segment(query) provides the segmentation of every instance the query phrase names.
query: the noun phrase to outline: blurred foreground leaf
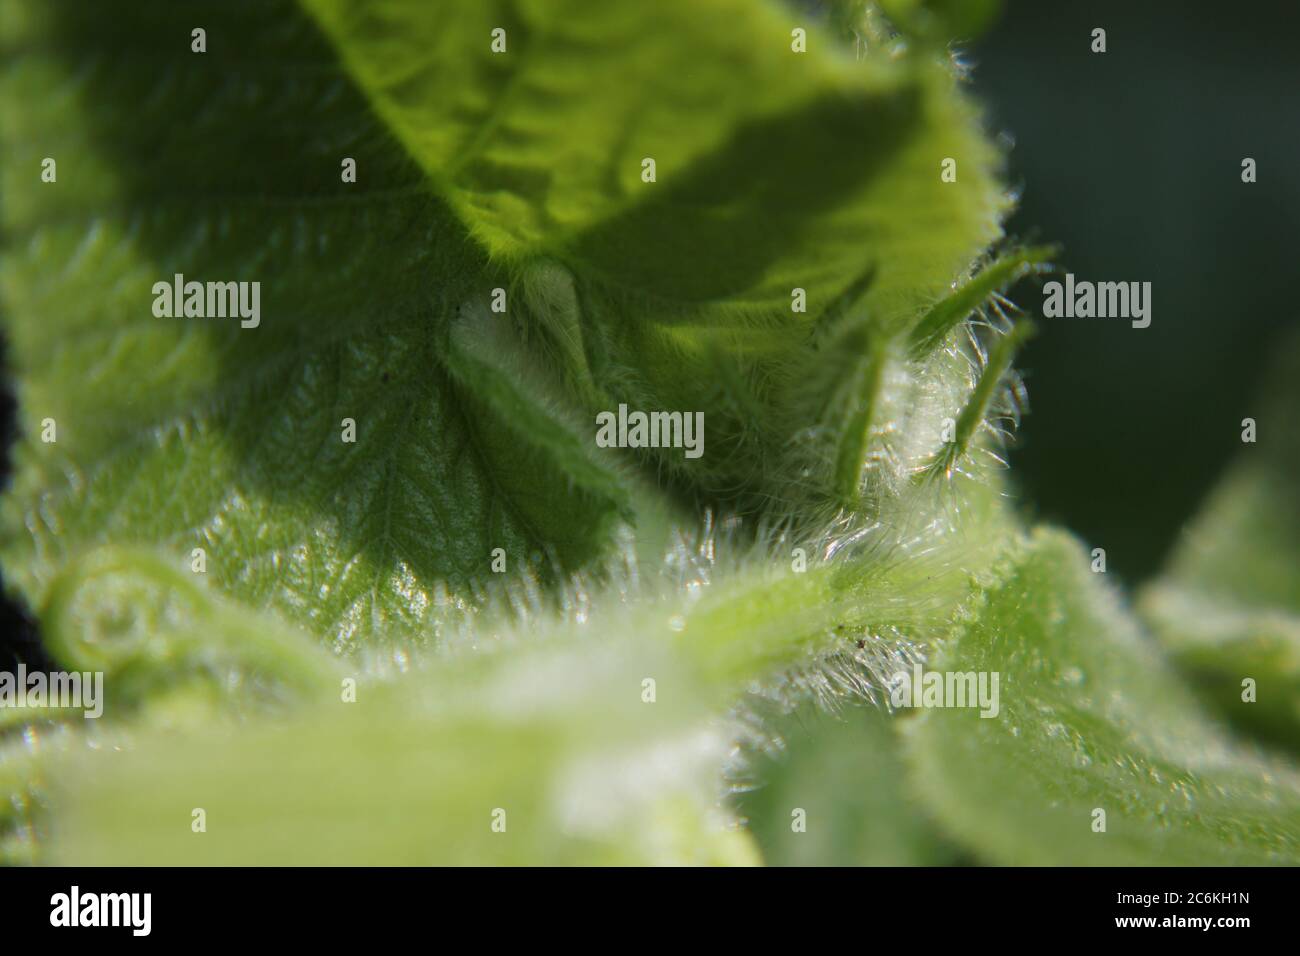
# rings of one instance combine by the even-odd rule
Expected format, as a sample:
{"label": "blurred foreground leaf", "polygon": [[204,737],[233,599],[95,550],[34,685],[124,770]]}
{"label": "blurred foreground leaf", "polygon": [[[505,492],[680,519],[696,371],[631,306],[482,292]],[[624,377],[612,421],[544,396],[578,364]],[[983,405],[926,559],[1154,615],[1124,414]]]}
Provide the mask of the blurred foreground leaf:
{"label": "blurred foreground leaf", "polygon": [[[958,853],[929,821],[908,787],[905,765],[899,752],[896,718],[872,706],[852,706],[840,715],[828,715],[811,708],[765,725],[781,744],[778,749],[758,757],[748,771],[755,779],[754,789],[738,794],[736,801],[769,865],[850,866],[945,865],[957,861]],[[796,829],[796,813],[803,815]]]}
{"label": "blurred foreground leaf", "polygon": [[[302,707],[291,717],[233,731],[227,727],[197,729],[184,736],[141,728],[125,754],[69,753],[52,789],[58,816],[51,859],[68,864],[276,865],[289,864],[729,864],[757,862],[748,838],[716,806],[716,770],[727,743],[702,708],[709,696],[652,646],[559,639],[531,648],[514,645],[442,662],[436,670],[408,673],[389,683],[358,676],[356,702],[336,699]],[[645,703],[642,681],[651,674],[657,682],[657,701]],[[204,812],[206,833],[193,829],[198,809]]]}

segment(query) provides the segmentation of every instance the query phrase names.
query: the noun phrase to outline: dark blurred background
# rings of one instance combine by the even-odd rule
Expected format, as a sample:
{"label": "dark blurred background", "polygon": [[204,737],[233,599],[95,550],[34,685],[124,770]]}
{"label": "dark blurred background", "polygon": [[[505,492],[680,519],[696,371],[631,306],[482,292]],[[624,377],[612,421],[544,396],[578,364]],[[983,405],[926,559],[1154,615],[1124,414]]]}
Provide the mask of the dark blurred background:
{"label": "dark blurred background", "polygon": [[[992,130],[1011,134],[1010,178],[1024,193],[1010,233],[1063,244],[1062,266],[1080,279],[1152,282],[1152,325],[1139,331],[1120,319],[1040,319],[1038,336],[1021,356],[1031,402],[1011,464],[1025,502],[1037,516],[1064,524],[1107,552],[1108,568],[1133,583],[1156,571],[1177,533],[1240,445],[1241,418],[1255,416],[1254,391],[1274,344],[1300,317],[1297,227],[1300,223],[1300,3],[1012,0],[984,39],[968,47],[976,91],[987,107]],[[1012,297],[1029,311],[1041,311],[1041,291],[1027,282]],[[1257,183],[1241,183],[1241,160],[1257,160]],[[1092,29],[1107,30],[1107,53],[1091,53]]]}
{"label": "dark blurred background", "polygon": [[[1014,137],[1009,177],[1024,193],[1008,231],[1019,237],[1062,243],[1063,265],[1080,279],[1152,282],[1153,324],[1137,331],[1121,320],[1046,319],[1021,361],[1032,405],[1011,462],[1025,505],[1040,518],[1064,524],[1107,552],[1109,569],[1134,584],[1157,570],[1179,530],[1240,445],[1240,420],[1254,412],[1253,394],[1272,345],[1297,319],[1296,225],[1300,222],[1300,2],[1237,3],[1011,0],[990,33],[967,49],[977,92],[986,105],[991,129]],[[40,665],[44,657],[23,609],[4,601],[0,606],[0,671],[21,660]],[[7,384],[0,405],[5,474],[11,442],[12,414]],[[1014,297],[1031,313],[1041,310],[1040,290],[1026,282]],[[1247,186],[1240,177],[1243,157],[1258,161],[1258,182]],[[1093,28],[1107,30],[1107,53],[1090,52]]]}
{"label": "dark blurred background", "polygon": [[[20,603],[11,599],[7,593],[0,592],[0,672],[13,672],[19,662],[26,663],[29,667],[49,669],[52,665],[41,645],[32,617]],[[10,381],[6,344],[0,339],[0,487],[7,489],[11,471],[13,447],[16,437],[14,397]],[[0,586],[3,586],[3,569],[0,569]]]}

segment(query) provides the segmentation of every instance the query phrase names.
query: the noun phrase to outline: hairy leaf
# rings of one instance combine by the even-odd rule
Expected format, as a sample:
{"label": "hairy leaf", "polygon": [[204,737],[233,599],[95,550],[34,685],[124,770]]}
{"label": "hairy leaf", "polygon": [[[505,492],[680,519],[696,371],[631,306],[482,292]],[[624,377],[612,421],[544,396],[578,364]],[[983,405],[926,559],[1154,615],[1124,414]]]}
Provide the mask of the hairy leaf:
{"label": "hairy leaf", "polygon": [[[507,267],[541,328],[567,344],[551,350],[588,409],[704,411],[709,441],[703,458],[690,461],[677,449],[657,454],[661,464],[693,488],[756,510],[841,498],[833,469],[808,474],[808,456],[788,453],[839,383],[820,333],[848,306],[880,347],[904,333],[999,235],[999,218],[1008,203],[993,173],[999,159],[943,66],[926,58],[890,59],[882,48],[853,63],[834,30],[765,0],[590,5],[570,0],[492,0],[431,17],[425,8],[395,0],[362,6],[330,0],[307,0],[373,104],[494,260]],[[961,363],[926,378],[928,388],[960,392],[968,386]],[[806,53],[794,51],[790,32],[801,24],[812,33]],[[941,181],[941,162],[957,161],[957,181]],[[910,396],[891,376],[887,385],[905,403]],[[496,28],[505,31],[504,50],[489,43]]]}
{"label": "hairy leaf", "polygon": [[[8,38],[15,63],[4,79],[4,311],[24,433],[3,515],[6,575],[38,606],[60,564],[101,543],[162,546],[189,568],[193,548],[205,549],[208,578],[253,606],[270,606],[344,649],[378,638],[407,639],[442,609],[471,604],[490,575],[494,549],[503,549],[509,574],[534,565],[576,567],[604,552],[614,529],[633,514],[627,485],[611,462],[601,462],[558,409],[473,361],[466,344],[488,333],[460,315],[504,280],[369,112],[312,26],[288,4],[240,2],[207,8],[208,53],[196,56],[188,46],[195,13],[164,2],[116,6],[54,3],[32,12]],[[260,325],[243,329],[237,319],[156,317],[151,286],[178,273],[192,281],[261,281]],[[341,181],[341,159],[354,156],[361,171],[355,184]],[[58,182],[40,182],[41,157],[58,159]],[[44,420],[53,419],[57,441],[41,441]],[[355,423],[355,443],[344,442],[345,418]]]}
{"label": "hairy leaf", "polygon": [[[1185,865],[1296,864],[1300,859],[1300,778],[1294,769],[1241,750],[1225,732],[1200,711],[1192,694],[1152,649],[1112,595],[1092,575],[1079,545],[1061,532],[1040,531],[1006,557],[994,576],[974,592],[953,633],[929,665],[935,672],[999,672],[999,713],[988,719],[972,708],[929,709],[907,718],[908,754],[922,796],[953,834],[993,862],[1024,865]],[[1104,811],[1104,832],[1097,831],[1098,811]]]}
{"label": "hairy leaf", "polygon": [[[498,553],[525,583],[602,563],[629,521],[654,551],[674,510],[592,442],[591,410],[616,406],[706,413],[707,449],[689,483],[722,506],[787,504],[810,491],[841,502],[847,484],[890,471],[867,498],[878,504],[912,464],[938,447],[942,414],[956,415],[976,380],[959,348],[908,359],[899,338],[996,234],[1005,199],[990,173],[997,160],[944,69],[926,60],[852,59],[828,31],[805,55],[791,51],[789,13],[766,3],[607,5],[578,17],[566,3],[308,5],[337,50],[291,4],[239,2],[204,8],[207,53],[190,51],[194,12],[152,2],[121,10],[58,2],[35,9],[7,0],[14,67],[3,81],[5,254],[0,279],[24,434],[3,512],[3,556],[10,579],[38,606],[62,563],[106,542],[165,549],[182,566],[202,547],[211,581],[255,607],[270,607],[343,649],[425,633],[480,602]],[[818,440],[808,440],[809,407],[825,407],[838,381],[823,336],[850,319],[895,348],[884,409],[850,444],[815,426],[841,449],[822,475]],[[188,281],[260,281],[260,322],[155,316],[152,287],[181,273]],[[658,181],[641,182],[640,153],[658,159]],[[672,448],[656,467],[679,471],[691,463]],[[939,161],[958,158],[958,181],[941,183]],[[793,286],[806,288],[809,312],[790,312]],[[487,311],[496,288],[508,290],[507,315]],[[39,180],[45,155],[60,161],[57,182]],[[506,53],[491,52],[494,26],[507,30]],[[357,182],[342,182],[343,159],[357,160]]]}

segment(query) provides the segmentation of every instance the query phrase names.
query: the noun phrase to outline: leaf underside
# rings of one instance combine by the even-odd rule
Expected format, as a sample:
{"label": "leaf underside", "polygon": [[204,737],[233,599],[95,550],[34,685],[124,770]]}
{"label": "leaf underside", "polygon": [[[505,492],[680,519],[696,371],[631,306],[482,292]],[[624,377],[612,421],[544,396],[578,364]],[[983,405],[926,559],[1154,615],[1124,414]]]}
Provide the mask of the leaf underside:
{"label": "leaf underside", "polygon": [[[869,14],[853,46],[805,10],[749,0],[590,4],[576,0],[138,2],[129,6],[0,0],[6,70],[0,78],[0,305],[22,432],[0,514],[0,563],[62,665],[108,672],[112,718],[104,729],[47,721],[1,738],[0,859],[37,859],[49,836],[35,809],[56,807],[50,858],[64,862],[479,862],[724,863],[897,862],[1296,862],[1300,838],[1294,770],[1238,746],[1208,719],[1062,535],[1021,536],[993,466],[1024,401],[1011,357],[1029,330],[999,293],[1045,268],[1053,249],[994,249],[1010,201],[997,176],[1001,160],[943,55],[944,38],[977,31],[991,5],[890,4],[906,46]],[[890,667],[907,660],[1003,674],[1001,716],[957,710],[886,716],[882,686]],[[597,448],[593,416],[618,408],[705,413],[706,450]],[[155,316],[153,285],[185,280],[260,282],[260,321]],[[759,686],[778,700],[746,772],[760,787],[730,803],[718,797],[741,697]],[[1217,594],[1271,616],[1295,584],[1242,557],[1246,578]],[[1239,479],[1275,503],[1219,522],[1265,534],[1285,486],[1275,463]],[[844,721],[817,716],[805,733],[792,701],[851,698]],[[1294,659],[1245,656],[1273,692],[1295,683]],[[1209,652],[1219,673],[1246,652],[1228,640]],[[221,839],[196,838],[188,824],[203,805]],[[1294,603],[1267,653],[1293,646]],[[1178,587],[1205,583],[1191,557],[1176,566]],[[1273,708],[1266,723],[1293,739],[1292,717]],[[790,804],[810,811],[807,833],[790,830]],[[808,52],[790,50],[795,26],[808,27]],[[202,23],[208,51],[192,53],[189,32]],[[57,182],[40,182],[43,158],[58,159]],[[1294,537],[1264,551],[1289,563]],[[1107,810],[1107,833],[1091,831],[1093,809]]]}
{"label": "leaf underside", "polygon": [[[652,10],[617,3],[575,17],[564,3],[451,4],[436,18],[423,5],[307,3],[325,35],[291,4],[236,2],[206,9],[207,54],[189,52],[191,12],[152,2],[123,11],[56,3],[15,16],[14,68],[5,79],[5,306],[23,435],[2,519],[8,576],[38,609],[60,564],[103,543],[155,546],[183,561],[204,547],[210,580],[236,598],[277,612],[344,651],[378,641],[427,640],[442,617],[479,604],[499,547],[511,574],[545,580],[601,562],[629,521],[653,540],[675,508],[627,476],[628,465],[591,448],[588,414],[618,404],[708,414],[708,454],[693,464],[675,450],[653,465],[728,507],[763,505],[810,484],[779,465],[818,381],[781,381],[809,345],[814,318],[868,262],[877,277],[859,307],[883,333],[907,326],[995,235],[1003,197],[990,172],[996,160],[938,71],[852,63],[827,42],[805,58],[789,53],[787,17],[765,4],[659,4],[676,30],[646,29]],[[229,320],[154,317],[150,287],[179,273],[192,280],[260,280],[262,322],[253,330]],[[958,402],[967,377],[955,360],[927,388]],[[968,164],[960,186],[938,183],[934,158],[954,152]],[[522,340],[529,379],[554,387],[540,397],[495,343]],[[59,182],[42,185],[33,174],[46,154],[60,158]],[[510,54],[490,53],[487,23],[509,29]],[[640,153],[658,155],[659,182],[640,182]],[[493,288],[509,289],[509,315],[486,312]],[[794,285],[808,289],[810,313],[789,311]],[[176,117],[175,135],[162,139],[148,116]],[[357,160],[357,183],[341,182],[341,158]],[[44,419],[56,421],[58,443],[37,441]],[[355,443],[343,442],[344,419],[355,421]]]}

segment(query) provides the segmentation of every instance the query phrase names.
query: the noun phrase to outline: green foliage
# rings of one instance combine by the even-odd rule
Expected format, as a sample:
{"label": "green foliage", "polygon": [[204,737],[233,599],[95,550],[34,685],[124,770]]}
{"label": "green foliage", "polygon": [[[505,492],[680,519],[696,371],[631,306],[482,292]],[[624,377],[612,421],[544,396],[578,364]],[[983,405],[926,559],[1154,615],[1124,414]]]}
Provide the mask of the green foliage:
{"label": "green foliage", "polygon": [[[194,10],[158,0],[119,7],[0,0],[7,70],[0,80],[0,302],[23,432],[0,513],[0,556],[8,583],[37,612],[47,647],[64,668],[105,671],[109,712],[102,729],[48,719],[0,740],[0,855],[74,863],[754,863],[952,861],[963,847],[990,861],[1291,861],[1297,852],[1294,773],[1239,749],[1202,715],[1114,600],[1087,578],[1072,545],[1045,531],[1024,542],[994,466],[1024,399],[1011,362],[1030,327],[1000,293],[1046,268],[1055,251],[1002,244],[1000,160],[940,48],[987,23],[990,5],[893,3],[823,19],[768,0],[584,4],[574,0],[217,2],[201,10],[208,52],[190,52]],[[926,660],[1005,673],[1004,716],[959,727],[971,711],[889,717],[886,688],[899,669]],[[705,413],[706,454],[596,448],[592,415],[618,407]],[[261,281],[261,323],[152,315],[149,289],[179,273],[188,279]],[[848,705],[848,719],[791,723],[810,697]],[[1113,807],[1109,833],[1090,833],[1088,811]],[[809,810],[808,833],[790,831],[790,802]],[[44,156],[58,158],[58,182],[39,181]],[[751,744],[744,767],[727,765],[736,740]],[[205,809],[209,833],[191,831],[192,809]],[[356,183],[339,176],[343,157],[357,160]],[[759,788],[728,801],[727,781]]]}
{"label": "green foliage", "polygon": [[[1021,865],[1221,865],[1272,863],[1295,865],[1300,859],[1300,777],[1294,769],[1238,749],[1222,730],[1200,713],[1192,696],[1089,569],[1081,547],[1060,532],[1040,531],[1013,548],[974,590],[932,666],[939,671],[1001,672],[1001,713],[992,720],[971,709],[930,709],[907,721],[908,748],[920,792],[951,831],[990,861]],[[1105,811],[1105,832],[1094,832],[1094,812]]]}
{"label": "green foliage", "polygon": [[[787,451],[840,382],[823,356],[847,319],[882,348],[907,331],[992,239],[1007,201],[993,174],[998,160],[944,69],[925,59],[895,61],[880,53],[852,63],[829,28],[814,26],[807,54],[792,54],[790,30],[798,21],[775,4],[728,0],[710,3],[602,4],[500,0],[440,19],[409,3],[351,4],[313,0],[309,4],[365,94],[491,258],[509,269],[535,322],[530,329],[589,408],[707,409],[710,453],[695,462],[668,451],[657,462],[692,487],[750,510],[781,501],[794,516],[807,512],[810,497],[843,498],[831,474],[807,474],[809,454]],[[942,157],[959,158],[958,183],[941,183],[937,165]],[[928,374],[926,387],[959,389],[952,368]],[[494,25],[507,29],[507,54],[494,53],[485,40]],[[808,312],[792,312],[792,290],[805,290]],[[644,182],[645,159],[655,161],[655,182]]]}
{"label": "green foliage", "polygon": [[[232,733],[224,727],[198,729],[183,738],[149,728],[136,735],[129,758],[84,755],[78,762],[77,785],[55,795],[60,814],[52,858],[77,863],[264,864],[465,864],[576,863],[625,864],[754,863],[750,840],[712,806],[714,778],[726,741],[705,723],[707,698],[656,646],[636,647],[617,640],[600,644],[558,637],[442,662],[436,670],[410,672],[390,682],[361,678],[353,705],[331,700],[300,708],[291,718]],[[662,690],[654,705],[641,702],[641,680],[654,673]],[[206,812],[206,834],[192,831],[192,809]],[[505,810],[504,833],[492,828],[496,809]]]}
{"label": "green foliage", "polygon": [[[12,369],[20,385],[21,442],[4,511],[4,553],[9,576],[38,607],[62,563],[103,542],[164,548],[184,567],[194,546],[207,549],[209,577],[238,600],[273,609],[343,649],[419,635],[438,608],[468,602],[488,575],[492,548],[506,549],[512,570],[545,555],[567,568],[598,552],[630,505],[612,466],[575,453],[562,416],[543,426],[547,404],[521,422],[504,385],[451,340],[457,314],[503,281],[373,118],[308,23],[284,4],[237,3],[211,9],[209,61],[194,58],[187,44],[193,12],[162,2],[120,9],[79,4],[45,5],[11,41],[17,54],[4,82],[6,234],[3,274]],[[149,286],[178,272],[193,278],[263,279],[261,327],[246,331],[230,320],[159,320],[150,313]],[[61,158],[60,183],[42,186],[30,173],[48,153]],[[185,130],[159,144],[157,122],[138,119],[140,102]],[[340,182],[340,156],[355,156],[363,173],[355,185]],[[58,422],[57,444],[38,441],[44,418]],[[341,442],[342,419],[356,421],[356,444]]]}
{"label": "green foliage", "polygon": [[[771,732],[782,744],[778,750],[762,753],[752,761],[753,789],[740,793],[736,801],[769,865],[860,866],[952,865],[963,860],[962,854],[938,833],[907,784],[907,767],[899,751],[895,720],[879,708],[857,705],[836,716],[813,710],[768,719]],[[794,810],[805,811],[804,830],[795,830]]]}

